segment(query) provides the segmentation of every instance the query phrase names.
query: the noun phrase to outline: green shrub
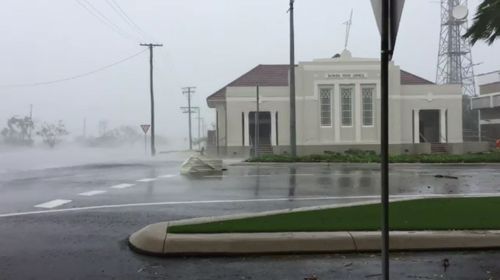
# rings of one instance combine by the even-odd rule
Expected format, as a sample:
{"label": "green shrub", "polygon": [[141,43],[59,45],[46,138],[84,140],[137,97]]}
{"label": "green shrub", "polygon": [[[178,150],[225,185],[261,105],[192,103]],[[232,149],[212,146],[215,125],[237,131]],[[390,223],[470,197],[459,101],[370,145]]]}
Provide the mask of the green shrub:
{"label": "green shrub", "polygon": [[[373,163],[380,162],[380,156],[373,151],[366,151],[354,149],[350,149],[342,153],[334,152],[330,151],[326,151],[322,154],[315,154],[297,157],[292,157],[289,155],[264,155],[260,157],[248,159],[247,162],[342,162],[365,163]],[[479,153],[470,153],[461,155],[439,154],[408,154],[392,155],[388,158],[390,163],[491,163],[500,162],[500,151],[493,151],[495,152]]]}

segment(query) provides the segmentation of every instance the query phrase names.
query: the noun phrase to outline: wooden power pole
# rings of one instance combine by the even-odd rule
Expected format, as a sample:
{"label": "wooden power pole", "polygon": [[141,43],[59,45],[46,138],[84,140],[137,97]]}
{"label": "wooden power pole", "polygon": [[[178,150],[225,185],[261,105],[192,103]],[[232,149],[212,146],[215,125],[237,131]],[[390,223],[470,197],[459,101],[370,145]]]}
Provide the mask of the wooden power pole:
{"label": "wooden power pole", "polygon": [[146,46],[149,48],[150,56],[150,91],[151,113],[151,152],[152,156],[155,156],[156,152],[155,143],[155,127],[154,106],[154,99],[153,78],[153,47],[161,47],[164,45],[162,44],[143,43],[139,44],[142,46]]}
{"label": "wooden power pole", "polygon": [[195,87],[190,86],[192,87],[184,87],[183,89],[183,93],[187,95],[188,99],[188,120],[189,138],[189,150],[192,150],[192,128],[191,105],[191,93],[192,95],[195,91]]}

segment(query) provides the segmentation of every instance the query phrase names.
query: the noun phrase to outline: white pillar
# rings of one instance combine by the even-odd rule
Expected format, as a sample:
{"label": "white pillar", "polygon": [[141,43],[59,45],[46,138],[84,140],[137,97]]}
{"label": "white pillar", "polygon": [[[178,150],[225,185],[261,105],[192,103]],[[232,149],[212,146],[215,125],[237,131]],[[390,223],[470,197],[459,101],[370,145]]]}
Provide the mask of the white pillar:
{"label": "white pillar", "polygon": [[334,86],[333,95],[333,104],[332,108],[334,129],[335,136],[334,137],[336,143],[340,143],[340,120],[341,116],[340,97],[340,88],[339,84],[335,84]]}
{"label": "white pillar", "polygon": [[244,113],[244,121],[245,125],[244,129],[245,133],[245,146],[250,146],[249,128],[249,113],[250,112],[246,111]]}
{"label": "white pillar", "polygon": [[359,84],[355,84],[354,89],[353,101],[354,103],[354,111],[353,113],[354,121],[353,123],[355,127],[355,142],[361,142],[361,138],[362,116],[362,100],[361,85]]}
{"label": "white pillar", "polygon": [[414,143],[420,143],[420,139],[419,116],[419,111],[421,110],[414,110]]}
{"label": "white pillar", "polygon": [[275,111],[272,111],[270,112],[271,116],[271,141],[270,141],[272,146],[276,146],[276,127],[275,122],[276,124],[275,117]]}
{"label": "white pillar", "polygon": [[441,143],[445,143],[447,142],[446,135],[446,109],[440,109],[440,137],[439,142]]}
{"label": "white pillar", "polygon": [[482,126],[481,115],[481,110],[479,109],[477,109],[478,113],[478,141],[481,142],[482,142],[482,129],[481,124]]}

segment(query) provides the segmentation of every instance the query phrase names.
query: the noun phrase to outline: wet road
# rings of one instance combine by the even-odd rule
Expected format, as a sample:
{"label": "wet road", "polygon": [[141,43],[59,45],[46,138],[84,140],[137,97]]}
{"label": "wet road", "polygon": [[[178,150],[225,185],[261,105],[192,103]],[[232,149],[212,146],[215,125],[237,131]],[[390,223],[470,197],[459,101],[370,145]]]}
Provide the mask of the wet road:
{"label": "wet road", "polygon": [[[193,258],[161,259],[139,256],[129,251],[125,241],[130,233],[150,223],[166,220],[229,214],[376,199],[379,192],[378,165],[316,165],[304,164],[291,167],[286,165],[232,166],[221,176],[210,176],[199,178],[189,178],[178,175],[179,159],[128,164],[104,164],[3,174],[0,181],[0,279],[274,279],[301,279],[314,273],[321,279],[378,279],[379,259],[371,255],[274,256],[237,258]],[[498,166],[492,165],[447,166],[441,165],[393,165],[391,172],[391,194],[396,196],[459,193],[497,193],[500,189]],[[500,251],[477,252],[442,252],[394,254],[392,273],[396,279],[498,279],[500,275]],[[445,273],[441,264],[443,258],[449,258],[451,265]],[[457,176],[457,179],[435,177],[435,175]]]}

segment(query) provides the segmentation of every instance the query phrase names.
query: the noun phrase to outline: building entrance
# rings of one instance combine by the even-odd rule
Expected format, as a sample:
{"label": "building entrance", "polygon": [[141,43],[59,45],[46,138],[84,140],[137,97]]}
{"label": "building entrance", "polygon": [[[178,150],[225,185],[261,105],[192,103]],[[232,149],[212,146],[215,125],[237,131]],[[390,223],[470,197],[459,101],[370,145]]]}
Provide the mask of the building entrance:
{"label": "building entrance", "polygon": [[256,120],[256,112],[249,112],[249,119],[248,123],[249,127],[249,131],[250,145],[253,146],[255,145],[255,140],[258,134],[259,141],[259,145],[271,145],[271,112],[259,112],[258,117],[259,117],[258,122],[259,127],[257,131],[255,122]]}
{"label": "building entrance", "polygon": [[420,143],[441,143],[440,136],[440,110],[420,110],[419,115],[419,131]]}

